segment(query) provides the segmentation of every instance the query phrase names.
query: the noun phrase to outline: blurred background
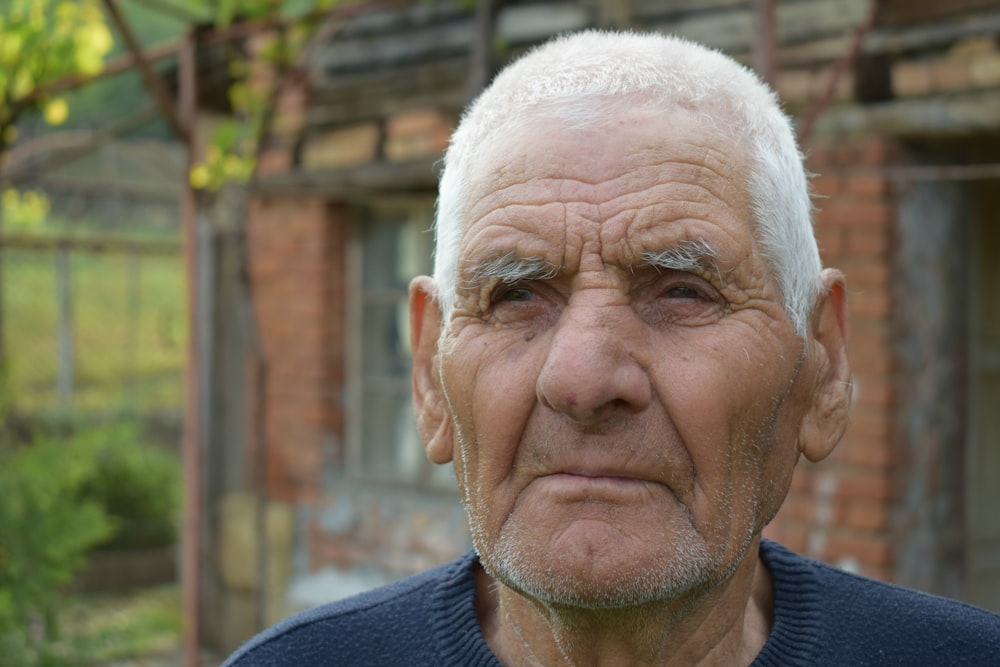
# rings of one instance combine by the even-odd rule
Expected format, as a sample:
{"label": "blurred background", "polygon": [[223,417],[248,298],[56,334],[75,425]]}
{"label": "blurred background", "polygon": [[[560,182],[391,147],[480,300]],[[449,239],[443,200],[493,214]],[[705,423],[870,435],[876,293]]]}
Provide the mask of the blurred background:
{"label": "blurred background", "polygon": [[1000,0],[590,0],[579,2],[512,0],[335,1],[331,0],[0,0],[0,556],[0,652],[6,665],[214,664],[254,632],[295,611],[443,563],[471,546],[451,470],[427,463],[412,419],[406,290],[410,277],[430,271],[437,165],[462,109],[504,64],[550,36],[597,26],[677,33],[721,50],[752,67],[774,87],[794,122],[814,181],[816,230],[824,262],[847,273],[856,389],[852,425],[830,460],[800,466],[785,506],[765,535],[847,570],[1000,609],[1000,226]]}

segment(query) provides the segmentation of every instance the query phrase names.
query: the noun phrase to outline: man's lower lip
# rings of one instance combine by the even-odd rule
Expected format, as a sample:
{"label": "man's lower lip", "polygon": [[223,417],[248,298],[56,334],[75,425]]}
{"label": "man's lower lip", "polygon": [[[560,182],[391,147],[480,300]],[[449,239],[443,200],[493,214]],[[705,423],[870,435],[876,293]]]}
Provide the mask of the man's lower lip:
{"label": "man's lower lip", "polygon": [[543,482],[545,486],[554,490],[563,489],[567,491],[580,490],[598,491],[603,489],[609,491],[622,491],[648,485],[647,481],[637,478],[609,475],[591,475],[571,473],[553,473],[538,479]]}

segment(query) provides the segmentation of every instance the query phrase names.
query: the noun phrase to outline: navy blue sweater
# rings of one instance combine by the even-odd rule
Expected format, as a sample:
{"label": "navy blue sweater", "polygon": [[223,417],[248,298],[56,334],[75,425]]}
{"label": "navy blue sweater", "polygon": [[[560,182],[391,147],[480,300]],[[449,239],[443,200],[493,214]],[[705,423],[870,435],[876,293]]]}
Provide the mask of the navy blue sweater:
{"label": "navy blue sweater", "polygon": [[[761,558],[771,572],[774,589],[774,621],[772,632],[752,666],[868,666],[959,665],[1000,667],[1000,617],[972,606],[859,577],[797,555],[766,539],[761,546]],[[251,640],[229,658],[223,667],[399,666],[500,666],[482,636],[474,610],[475,587],[473,573],[477,558],[471,553],[441,567],[354,597],[324,605],[281,622]]]}

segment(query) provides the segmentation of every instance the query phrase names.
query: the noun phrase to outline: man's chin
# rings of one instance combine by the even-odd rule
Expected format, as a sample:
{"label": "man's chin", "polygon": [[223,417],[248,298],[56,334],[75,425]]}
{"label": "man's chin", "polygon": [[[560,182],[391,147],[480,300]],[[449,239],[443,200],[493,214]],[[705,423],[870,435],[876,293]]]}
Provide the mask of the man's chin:
{"label": "man's chin", "polygon": [[595,550],[564,548],[558,551],[530,546],[522,541],[501,539],[492,549],[479,549],[480,559],[487,574],[514,591],[547,605],[574,607],[593,610],[632,607],[683,599],[702,589],[709,588],[726,575],[729,569],[704,543],[674,544],[683,547],[650,554],[629,549],[623,545],[605,545],[605,549]]}

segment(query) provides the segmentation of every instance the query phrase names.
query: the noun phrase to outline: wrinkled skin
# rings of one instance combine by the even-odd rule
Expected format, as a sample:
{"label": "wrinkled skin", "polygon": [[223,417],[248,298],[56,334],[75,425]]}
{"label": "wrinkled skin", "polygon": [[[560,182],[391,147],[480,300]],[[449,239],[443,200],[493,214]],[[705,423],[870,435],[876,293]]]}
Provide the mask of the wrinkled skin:
{"label": "wrinkled skin", "polygon": [[[534,659],[582,664],[665,662],[750,662],[767,637],[769,581],[755,554],[761,530],[779,508],[800,453],[817,460],[826,455],[844,431],[849,394],[842,278],[831,270],[822,275],[824,289],[804,340],[794,332],[776,282],[757,245],[743,181],[748,166],[744,151],[726,133],[685,111],[653,115],[635,108],[623,116],[569,131],[546,119],[506,136],[501,148],[486,151],[474,180],[460,256],[457,296],[450,320],[442,324],[430,278],[417,278],[411,287],[418,422],[431,459],[452,461],[484,569],[480,617],[494,653],[513,662]],[[709,248],[690,266],[650,266],[649,254],[694,247]],[[501,257],[521,278],[491,269]]]}

